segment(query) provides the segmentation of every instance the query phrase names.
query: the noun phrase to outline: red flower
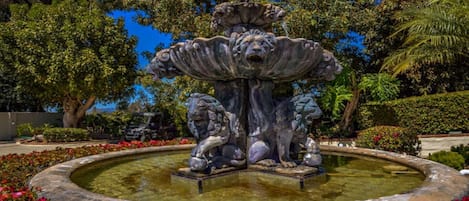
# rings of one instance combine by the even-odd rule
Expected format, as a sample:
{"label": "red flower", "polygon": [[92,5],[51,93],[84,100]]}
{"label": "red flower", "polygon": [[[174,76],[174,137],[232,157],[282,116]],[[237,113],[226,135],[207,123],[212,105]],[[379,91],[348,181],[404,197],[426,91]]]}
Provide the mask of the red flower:
{"label": "red flower", "polygon": [[381,140],[382,136],[380,135],[373,137],[373,141],[375,144],[379,142]]}
{"label": "red flower", "polygon": [[184,138],[180,140],[179,144],[190,144],[191,143],[188,139]]}

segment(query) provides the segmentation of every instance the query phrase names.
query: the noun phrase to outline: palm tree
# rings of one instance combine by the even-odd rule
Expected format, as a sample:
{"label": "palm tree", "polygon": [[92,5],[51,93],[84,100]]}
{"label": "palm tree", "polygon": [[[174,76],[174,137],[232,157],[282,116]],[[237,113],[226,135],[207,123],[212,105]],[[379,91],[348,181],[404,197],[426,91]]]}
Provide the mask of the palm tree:
{"label": "palm tree", "polygon": [[395,37],[404,34],[404,42],[401,49],[400,49],[386,58],[382,67],[385,70],[390,70],[394,76],[405,72],[410,69],[428,65],[457,66],[464,65],[469,56],[469,1],[463,0],[435,0],[429,2],[425,8],[421,8],[415,7],[404,10],[395,16],[402,22],[398,25],[396,32],[390,36]]}

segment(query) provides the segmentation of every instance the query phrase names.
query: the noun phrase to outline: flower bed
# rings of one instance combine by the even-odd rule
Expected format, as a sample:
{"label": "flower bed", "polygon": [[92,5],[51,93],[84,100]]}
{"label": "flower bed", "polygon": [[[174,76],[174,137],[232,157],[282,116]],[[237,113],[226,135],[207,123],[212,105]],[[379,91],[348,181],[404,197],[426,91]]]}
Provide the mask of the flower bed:
{"label": "flower bed", "polygon": [[64,148],[58,147],[54,150],[48,150],[40,152],[32,152],[28,154],[9,154],[0,157],[0,201],[21,200],[36,200],[41,201],[48,200],[45,198],[38,198],[35,192],[41,189],[29,189],[27,185],[28,182],[34,175],[51,166],[73,159],[91,155],[123,150],[147,147],[158,146],[184,144],[189,144],[194,143],[187,139],[182,139],[180,140],[154,140],[143,143],[139,141],[126,142],[124,141],[117,144],[102,144],[90,146],[85,146],[77,148]]}

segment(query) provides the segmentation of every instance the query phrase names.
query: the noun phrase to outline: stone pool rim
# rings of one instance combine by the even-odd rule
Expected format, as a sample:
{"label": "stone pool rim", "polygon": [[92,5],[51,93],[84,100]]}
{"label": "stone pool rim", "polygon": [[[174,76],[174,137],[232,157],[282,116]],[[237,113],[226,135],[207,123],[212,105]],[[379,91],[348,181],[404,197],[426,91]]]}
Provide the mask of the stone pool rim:
{"label": "stone pool rim", "polygon": [[[413,156],[400,154],[378,150],[360,148],[340,147],[334,146],[320,145],[320,150],[326,152],[355,154],[354,155],[369,156],[399,163],[417,170],[425,175],[425,179],[420,187],[414,189],[407,193],[382,197],[369,200],[387,200],[391,201],[414,200],[451,200],[460,199],[465,195],[469,193],[469,179],[461,174],[456,170],[447,166],[425,159]],[[40,187],[39,197],[45,197],[53,201],[66,199],[70,201],[87,200],[114,201],[122,200],[91,192],[80,187],[71,181],[70,177],[73,172],[79,168],[100,161],[127,156],[144,154],[149,153],[173,151],[189,150],[196,146],[194,143],[189,145],[176,145],[156,147],[151,147],[112,152],[84,157],[72,160],[52,166],[37,174],[33,177],[29,183],[29,187]]]}

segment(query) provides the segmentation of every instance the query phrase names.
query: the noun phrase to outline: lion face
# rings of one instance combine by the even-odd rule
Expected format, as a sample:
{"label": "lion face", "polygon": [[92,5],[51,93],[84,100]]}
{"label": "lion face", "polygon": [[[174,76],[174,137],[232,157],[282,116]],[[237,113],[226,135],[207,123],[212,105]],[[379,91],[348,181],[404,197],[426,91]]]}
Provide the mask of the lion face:
{"label": "lion face", "polygon": [[189,129],[190,129],[196,139],[203,139],[207,137],[207,128],[210,121],[208,114],[209,106],[203,101],[198,97],[191,97],[188,102],[187,104],[188,108],[188,111],[187,116]]}
{"label": "lion face", "polygon": [[261,64],[265,61],[268,56],[274,49],[275,42],[275,38],[273,34],[262,32],[258,30],[252,30],[242,34],[236,41],[236,44],[234,48],[235,55],[241,56],[247,63],[252,65]]}
{"label": "lion face", "polygon": [[262,63],[267,56],[270,51],[270,50],[269,46],[263,36],[257,35],[251,35],[246,37],[244,41],[247,45],[245,54],[245,58],[248,62],[253,63]]}
{"label": "lion face", "polygon": [[312,124],[314,120],[319,118],[322,114],[322,112],[318,105],[310,94],[305,94],[303,95],[295,96],[295,97],[291,99],[294,104],[295,110],[294,109],[295,120],[294,118],[295,124],[293,125],[296,125],[294,129],[303,129]]}

